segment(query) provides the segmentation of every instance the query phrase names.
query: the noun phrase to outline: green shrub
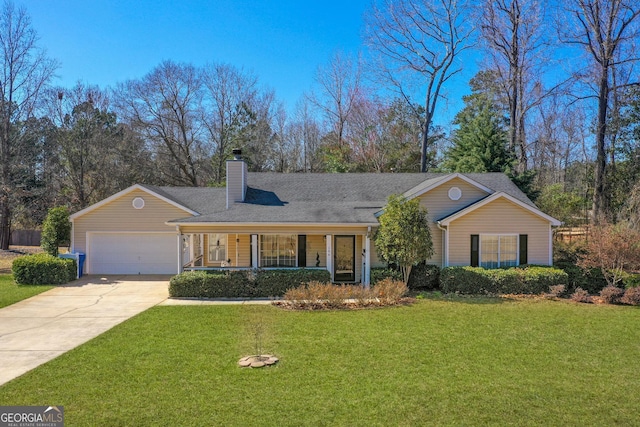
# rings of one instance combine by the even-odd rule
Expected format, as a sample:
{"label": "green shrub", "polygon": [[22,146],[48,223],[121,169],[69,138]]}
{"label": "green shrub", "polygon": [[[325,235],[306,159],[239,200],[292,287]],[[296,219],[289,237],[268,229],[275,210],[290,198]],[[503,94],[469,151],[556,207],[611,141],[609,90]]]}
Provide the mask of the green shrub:
{"label": "green shrub", "polygon": [[627,274],[623,279],[623,284],[625,288],[632,288],[639,287],[640,285],[640,274]]}
{"label": "green shrub", "polygon": [[[436,265],[422,263],[412,267],[408,283],[408,288],[412,290],[431,290],[439,288],[440,274],[440,268]],[[382,268],[379,267],[371,269],[371,285],[373,286],[382,280],[389,279],[402,281],[403,279],[401,271],[393,268]]]}
{"label": "green shrub", "polygon": [[440,275],[440,281],[441,289],[446,293],[475,294],[479,295],[486,294],[492,295],[499,294],[545,294],[551,286],[566,285],[568,278],[566,272],[550,267],[527,266],[518,268],[502,269],[486,269],[478,267],[451,267],[443,269]]}
{"label": "green shrub", "polygon": [[13,262],[12,267],[12,271],[15,282],[22,285],[55,285],[67,283],[76,279],[77,271],[76,261],[72,259],[64,259],[55,257],[48,254],[35,254],[16,258]]}
{"label": "green shrub", "polygon": [[247,278],[245,272],[223,272],[187,271],[171,278],[169,288],[169,293],[171,297],[223,298],[241,297],[251,297],[251,283]]}
{"label": "green shrub", "polygon": [[568,276],[568,290],[571,292],[578,288],[585,290],[592,294],[598,294],[607,284],[606,280],[600,269],[596,268],[586,269],[586,270],[574,264],[566,262],[555,263],[555,267],[564,271]]}
{"label": "green shrub", "polygon": [[243,298],[280,297],[289,289],[294,288],[311,281],[330,281],[330,273],[325,270],[301,270],[271,270],[218,272],[198,271],[188,271],[175,276],[170,280],[169,293],[171,297],[216,298]]}
{"label": "green shrub", "polygon": [[477,267],[448,267],[441,270],[440,283],[441,290],[445,293],[478,294],[495,294],[497,290],[493,281],[486,273],[487,270]]}
{"label": "green shrub", "polygon": [[46,217],[43,223],[41,238],[41,245],[45,252],[53,256],[58,256],[58,247],[69,243],[71,232],[71,223],[69,219],[69,212],[67,208],[63,206],[49,209]]}
{"label": "green shrub", "polygon": [[287,290],[298,287],[306,283],[313,282],[330,282],[331,276],[329,271],[322,269],[308,269],[286,270],[258,270],[255,280],[255,297],[268,297],[283,296]]}
{"label": "green shrub", "polygon": [[384,279],[390,278],[394,280],[403,280],[402,276],[402,272],[396,269],[376,267],[371,269],[370,276],[370,281],[371,285],[374,285],[380,281]]}
{"label": "green shrub", "polygon": [[568,276],[568,292],[574,292],[578,287],[592,294],[598,294],[607,284],[606,279],[599,268],[583,269],[577,265],[578,261],[588,253],[584,241],[580,241],[570,244],[557,241],[554,244],[554,267],[558,268],[566,272]]}
{"label": "green shrub", "polygon": [[436,265],[423,263],[416,266],[412,267],[408,284],[408,288],[412,290],[433,290],[439,288],[440,274],[441,268]]}

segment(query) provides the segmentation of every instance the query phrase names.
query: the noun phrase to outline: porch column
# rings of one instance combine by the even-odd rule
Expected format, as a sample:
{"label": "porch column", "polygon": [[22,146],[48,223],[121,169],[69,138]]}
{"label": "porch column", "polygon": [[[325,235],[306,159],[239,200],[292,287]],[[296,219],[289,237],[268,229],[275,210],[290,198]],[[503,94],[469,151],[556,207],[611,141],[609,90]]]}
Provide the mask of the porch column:
{"label": "porch column", "polygon": [[[200,234],[199,242],[200,246],[199,257],[200,255],[200,266],[204,266],[205,265],[204,258],[205,251],[204,242],[204,234]],[[194,261],[194,267],[195,265],[195,259]]]}
{"label": "porch column", "polygon": [[371,231],[370,226],[365,238],[365,243],[364,247],[365,253],[365,266],[363,278],[363,284],[368,288],[370,284],[371,259],[371,241],[370,237]]}
{"label": "porch column", "polygon": [[182,237],[181,233],[180,228],[177,224],[176,226],[177,238],[177,249],[178,247],[177,256],[178,267],[177,270],[178,274],[182,273],[183,271],[182,252],[183,254],[182,243]]}
{"label": "porch column", "polygon": [[189,237],[189,256],[191,267],[194,267],[195,265],[196,251],[195,253],[196,248],[194,246],[194,234],[190,234]]}
{"label": "porch column", "polygon": [[253,269],[257,269],[259,264],[258,261],[258,235],[254,234],[251,235],[252,267]]}
{"label": "porch column", "polygon": [[334,279],[333,258],[332,249],[332,235],[328,234],[325,236],[326,244],[326,267],[329,272],[330,272],[331,280],[333,283]]}

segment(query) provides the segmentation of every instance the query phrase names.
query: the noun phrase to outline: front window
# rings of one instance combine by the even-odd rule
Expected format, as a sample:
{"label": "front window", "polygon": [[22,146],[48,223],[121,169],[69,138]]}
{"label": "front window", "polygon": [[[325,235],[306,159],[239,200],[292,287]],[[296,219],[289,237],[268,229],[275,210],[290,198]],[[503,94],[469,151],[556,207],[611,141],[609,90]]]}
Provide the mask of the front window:
{"label": "front window", "polygon": [[296,235],[260,235],[260,267],[296,267],[297,239]]}
{"label": "front window", "polygon": [[227,245],[227,234],[222,234],[212,233],[208,235],[209,243],[209,249],[208,253],[210,262],[223,262],[227,261],[226,251]]}
{"label": "front window", "polygon": [[486,268],[490,268],[509,267],[517,265],[518,245],[518,235],[480,235],[480,251],[481,255],[480,266]]}

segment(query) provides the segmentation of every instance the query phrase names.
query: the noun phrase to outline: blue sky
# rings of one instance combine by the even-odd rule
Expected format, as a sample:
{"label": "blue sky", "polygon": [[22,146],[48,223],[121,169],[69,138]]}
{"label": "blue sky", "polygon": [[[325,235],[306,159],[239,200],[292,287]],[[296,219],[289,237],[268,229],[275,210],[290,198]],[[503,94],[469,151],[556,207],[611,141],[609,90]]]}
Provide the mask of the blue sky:
{"label": "blue sky", "polygon": [[165,59],[201,65],[210,62],[224,62],[255,73],[262,84],[275,90],[277,96],[291,109],[301,95],[311,87],[318,66],[326,64],[335,50],[351,53],[357,52],[361,45],[362,16],[370,0],[324,1],[279,0],[273,1],[226,0],[193,0],[171,1],[125,0],[14,0],[15,4],[26,8],[40,37],[40,46],[46,48],[49,56],[60,60],[57,84],[68,87],[79,81],[104,87],[129,79],[140,78]]}
{"label": "blue sky", "polygon": [[[263,86],[275,90],[277,98],[292,112],[303,93],[311,90],[318,67],[326,65],[336,51],[355,55],[362,47],[363,15],[370,5],[372,0],[322,1],[280,0],[267,1],[233,0],[183,0],[179,1],[123,0],[13,0],[17,6],[24,6],[31,17],[33,26],[40,36],[40,46],[60,62],[56,85],[71,87],[78,81],[104,88],[126,80],[143,77],[164,60],[189,63],[198,66],[213,62],[230,64],[256,74]],[[462,95],[468,92],[468,81],[478,68],[474,61],[466,61],[463,74],[444,89],[449,98],[440,100],[436,121],[446,126],[462,106]]]}

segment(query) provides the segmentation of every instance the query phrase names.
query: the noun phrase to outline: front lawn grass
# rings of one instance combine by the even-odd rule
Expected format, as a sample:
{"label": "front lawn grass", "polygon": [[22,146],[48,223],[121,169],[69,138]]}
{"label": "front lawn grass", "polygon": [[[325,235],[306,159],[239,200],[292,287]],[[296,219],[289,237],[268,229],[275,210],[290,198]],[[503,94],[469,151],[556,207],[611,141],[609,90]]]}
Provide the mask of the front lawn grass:
{"label": "front lawn grass", "polygon": [[24,285],[17,285],[13,279],[12,274],[0,274],[0,308],[10,305],[38,294],[50,289],[54,286]]}
{"label": "front lawn grass", "polygon": [[[637,375],[637,362],[640,358],[640,311],[634,307],[584,305],[540,300],[463,299],[454,300],[422,300],[411,306],[371,310],[320,312],[291,312],[268,306],[177,306],[152,308],[80,347],[1,387],[0,405],[64,405],[66,424],[77,426],[171,425],[278,426],[322,425],[375,426],[464,425],[639,425],[640,385]],[[239,357],[253,353],[251,333],[259,330],[245,325],[264,325],[264,351],[275,353],[281,360],[275,367],[256,369],[237,367]]]}

